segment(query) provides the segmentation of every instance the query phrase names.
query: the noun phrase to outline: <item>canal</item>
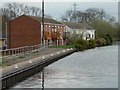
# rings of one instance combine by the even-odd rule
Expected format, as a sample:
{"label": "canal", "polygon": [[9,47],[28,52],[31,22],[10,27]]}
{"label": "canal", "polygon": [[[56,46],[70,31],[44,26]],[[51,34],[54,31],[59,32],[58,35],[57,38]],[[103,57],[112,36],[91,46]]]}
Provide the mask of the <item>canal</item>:
{"label": "canal", "polygon": [[[112,45],[114,46],[109,46],[92,49],[80,52],[73,53],[73,54],[62,59],[44,68],[44,87],[47,88],[117,88],[118,86],[118,46],[116,45]],[[41,73],[39,73],[29,78],[13,87],[14,88],[41,88],[42,84],[41,79]]]}

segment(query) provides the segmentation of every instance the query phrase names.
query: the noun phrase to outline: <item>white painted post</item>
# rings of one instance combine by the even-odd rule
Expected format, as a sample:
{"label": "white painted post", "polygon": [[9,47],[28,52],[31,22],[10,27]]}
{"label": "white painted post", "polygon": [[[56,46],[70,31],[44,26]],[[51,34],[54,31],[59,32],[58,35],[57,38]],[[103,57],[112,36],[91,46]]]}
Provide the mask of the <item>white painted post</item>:
{"label": "white painted post", "polygon": [[45,59],[45,56],[43,56],[42,59]]}
{"label": "white painted post", "polygon": [[57,52],[58,55],[60,52]]}
{"label": "white painted post", "polygon": [[53,56],[53,54],[50,55]]}
{"label": "white painted post", "polygon": [[57,41],[57,47],[58,45],[58,39]]}
{"label": "white painted post", "polygon": [[29,61],[30,65],[32,62],[30,59]]}
{"label": "white painted post", "polygon": [[63,40],[62,38],[62,47],[64,45]]}
{"label": "white painted post", "polygon": [[18,69],[17,63],[15,66],[16,69]]}
{"label": "white painted post", "polygon": [[44,48],[48,47],[47,46],[46,42],[45,41],[44,39]]}

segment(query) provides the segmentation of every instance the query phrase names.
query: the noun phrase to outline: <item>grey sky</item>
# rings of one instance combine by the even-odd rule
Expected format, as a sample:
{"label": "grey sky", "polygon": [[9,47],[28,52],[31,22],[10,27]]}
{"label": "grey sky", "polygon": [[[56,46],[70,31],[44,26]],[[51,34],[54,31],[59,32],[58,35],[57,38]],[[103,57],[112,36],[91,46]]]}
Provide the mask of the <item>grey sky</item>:
{"label": "grey sky", "polygon": [[[118,18],[118,3],[112,2],[98,2],[100,3],[96,2],[76,2],[77,4],[77,10],[83,11],[89,8],[103,8],[106,12],[108,14],[116,17],[117,20]],[[46,8],[45,6],[46,12],[46,14],[51,14],[49,15],[56,17],[54,18],[58,18],[65,13],[65,11],[69,9],[73,9],[73,3],[75,2],[58,2],[60,3],[56,2],[52,2],[50,3],[46,3]]]}
{"label": "grey sky", "polygon": [[[79,0],[69,0],[70,2],[62,2],[62,0],[57,0],[60,2],[54,2],[55,1],[53,0],[53,2],[48,2],[46,2],[50,0],[44,0],[46,1],[45,4],[45,13],[51,15],[53,18],[58,19],[64,14],[66,10],[71,9],[73,9],[73,3],[76,2],[77,4],[77,10],[83,11],[89,8],[103,8],[106,12],[108,14],[115,17],[118,22],[118,3],[117,1],[119,0],[114,0],[114,3],[113,0],[109,0],[109,2],[105,0],[104,1],[100,0],[96,0],[96,2],[93,0],[89,2],[87,1],[89,0],[84,0],[86,1],[82,2]],[[21,2],[31,6],[41,7],[41,2],[36,2],[38,1],[36,0],[33,1],[37,1],[35,2]],[[4,6],[3,5],[3,2],[0,2],[0,7]],[[68,1],[68,0],[64,0],[64,1]],[[11,1],[12,3],[12,0],[8,0]],[[6,0],[5,0],[6,2],[8,1]],[[22,1],[24,1],[22,0],[20,0]],[[33,0],[31,0],[29,0],[31,1]],[[27,0],[24,0],[25,1]]]}

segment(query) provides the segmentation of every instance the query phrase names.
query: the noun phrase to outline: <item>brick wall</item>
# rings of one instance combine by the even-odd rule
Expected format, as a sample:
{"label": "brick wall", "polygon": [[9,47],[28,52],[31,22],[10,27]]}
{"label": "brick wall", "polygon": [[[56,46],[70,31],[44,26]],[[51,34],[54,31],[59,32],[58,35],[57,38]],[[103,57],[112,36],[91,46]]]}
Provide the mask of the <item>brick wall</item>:
{"label": "brick wall", "polygon": [[[10,48],[14,48],[26,46],[30,46],[34,45],[41,44],[41,26],[40,22],[38,22],[28,17],[23,15],[23,16],[17,18],[11,21],[10,22],[9,26],[10,26],[8,33],[8,47]],[[64,39],[64,34],[65,26],[64,26],[61,24],[57,24],[45,23],[44,27],[45,31],[44,31],[46,43],[49,41],[47,40],[53,40],[53,44],[54,46],[56,45],[56,41],[59,40],[58,42],[58,46],[59,44],[61,47],[62,43],[62,39]]]}
{"label": "brick wall", "polygon": [[34,45],[41,44],[41,24],[38,22],[30,18],[25,16],[21,16],[21,17],[15,19],[11,21],[10,22],[10,26],[8,38],[9,38],[9,48],[14,48],[26,46],[30,46]]}
{"label": "brick wall", "polygon": [[[64,36],[65,26],[58,24],[45,24],[45,39],[47,40],[49,40],[47,39],[52,40],[52,45],[55,46],[57,45],[57,39],[58,41],[58,45],[61,46],[62,46],[62,39],[64,39]],[[64,43],[63,42],[63,44],[64,44]]]}

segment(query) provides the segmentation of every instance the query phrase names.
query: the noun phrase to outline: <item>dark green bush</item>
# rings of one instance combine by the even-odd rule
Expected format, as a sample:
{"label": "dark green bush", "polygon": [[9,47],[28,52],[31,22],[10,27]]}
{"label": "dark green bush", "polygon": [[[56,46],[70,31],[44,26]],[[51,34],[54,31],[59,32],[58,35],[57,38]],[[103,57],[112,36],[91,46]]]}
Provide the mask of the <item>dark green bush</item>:
{"label": "dark green bush", "polygon": [[75,47],[80,50],[84,50],[87,49],[88,45],[88,41],[86,40],[81,39],[77,39],[74,44],[75,44]]}
{"label": "dark green bush", "polygon": [[94,39],[90,39],[89,42],[89,46],[87,47],[91,48],[95,48],[96,46],[96,41]]}
{"label": "dark green bush", "polygon": [[106,34],[104,38],[106,41],[106,45],[111,45],[113,43],[113,39],[111,35],[110,34]]}

